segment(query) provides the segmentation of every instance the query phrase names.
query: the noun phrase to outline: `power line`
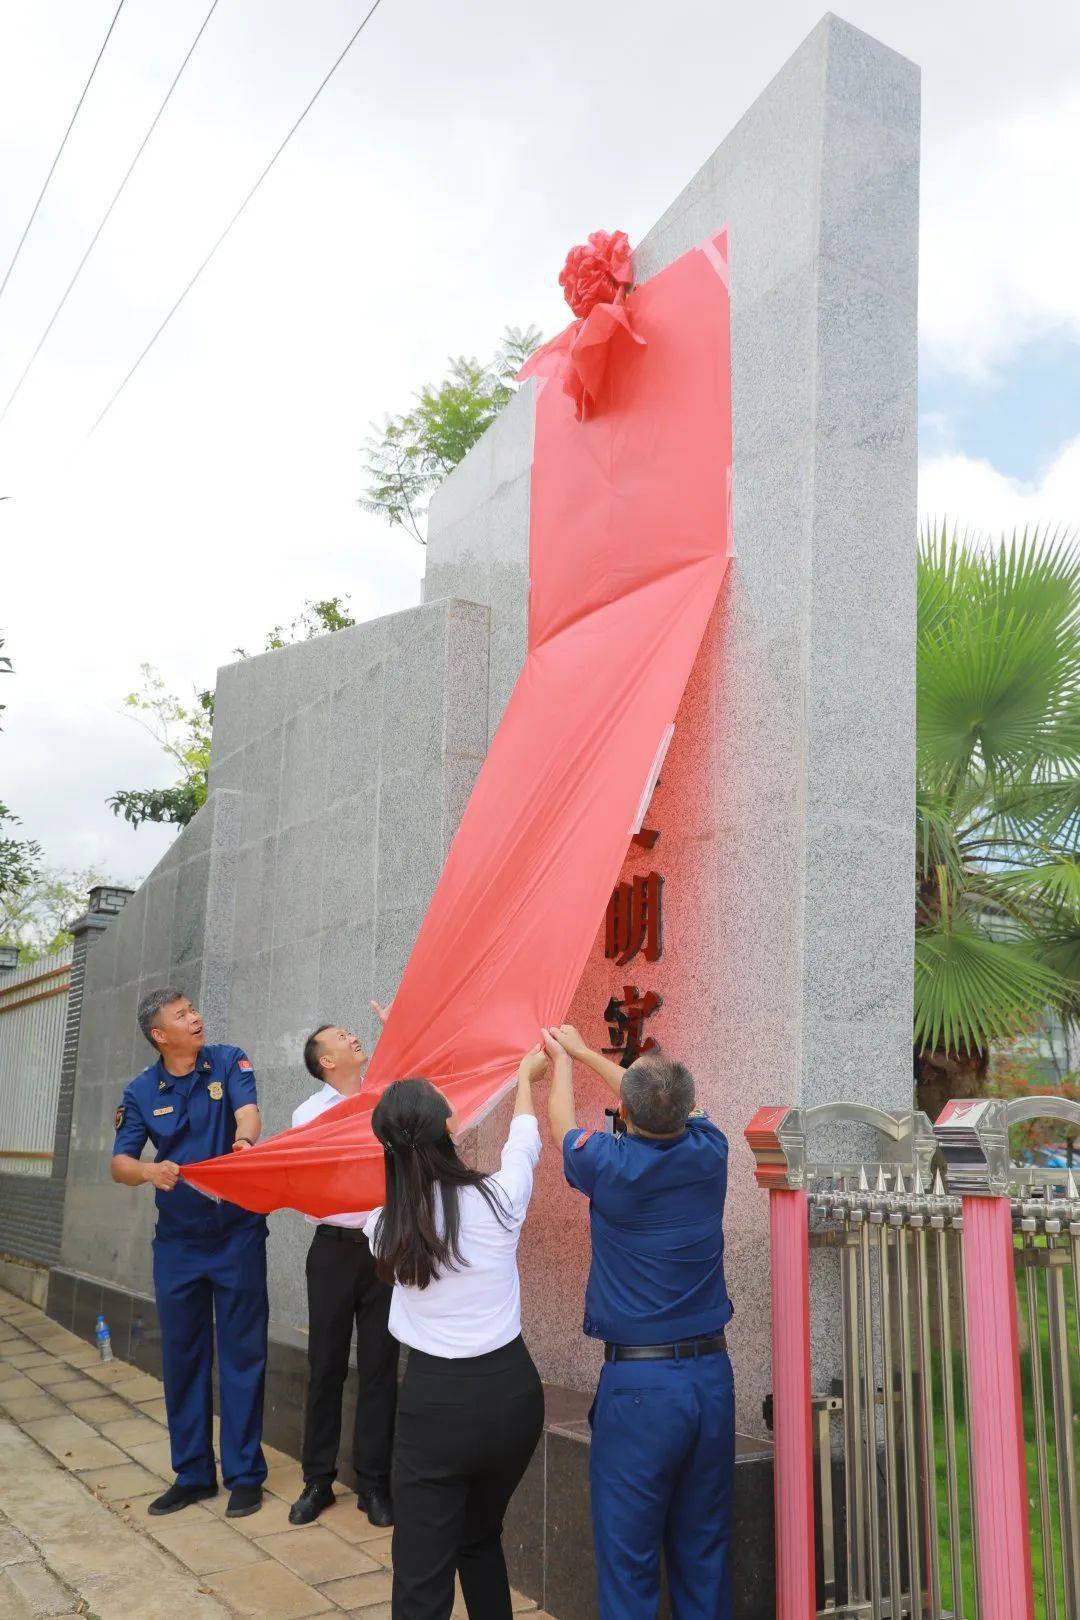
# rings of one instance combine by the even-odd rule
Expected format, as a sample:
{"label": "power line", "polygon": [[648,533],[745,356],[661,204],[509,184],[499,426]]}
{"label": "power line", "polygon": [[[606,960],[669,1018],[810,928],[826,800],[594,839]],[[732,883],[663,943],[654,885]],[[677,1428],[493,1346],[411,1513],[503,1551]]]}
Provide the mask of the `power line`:
{"label": "power line", "polygon": [[49,170],[44,183],[0,286],[1,299],[41,205],[103,56],[126,0],[120,0],[86,82]]}
{"label": "power line", "polygon": [[380,5],[382,0],[375,0],[370,8],[235,212],[158,327],[108,400],[89,430],[87,439],[93,435],[198,281],[254,197],[325,88],[338,69]]}
{"label": "power line", "polygon": [[137,150],[62,296],[0,414],[1,426],[22,388],[30,371],[49,336],[130,179],[132,174],[164,113],[181,78],[220,0],[213,1]]}

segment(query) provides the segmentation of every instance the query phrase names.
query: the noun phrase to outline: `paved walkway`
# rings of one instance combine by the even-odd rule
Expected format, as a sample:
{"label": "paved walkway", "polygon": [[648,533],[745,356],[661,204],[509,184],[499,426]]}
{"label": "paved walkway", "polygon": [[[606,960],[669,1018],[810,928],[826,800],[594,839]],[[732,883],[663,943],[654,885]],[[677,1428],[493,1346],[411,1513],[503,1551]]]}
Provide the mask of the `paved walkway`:
{"label": "paved walkway", "polygon": [[[225,1521],[227,1493],[164,1518],[149,1518],[145,1507],[172,1479],[161,1383],[123,1361],[101,1364],[95,1350],[26,1303],[0,1289],[0,1615],[6,1620],[43,1616],[86,1616],[98,1620],[226,1620],[235,1614],[277,1620],[344,1614],[359,1620],[390,1620],[390,1533],[373,1528],[347,1491],[311,1527],[289,1527],[288,1508],[303,1484],[297,1462],[266,1447],[269,1474],[262,1511],[244,1519]],[[517,1598],[514,1610],[547,1620],[529,1599]],[[454,1616],[467,1613],[459,1599]]]}

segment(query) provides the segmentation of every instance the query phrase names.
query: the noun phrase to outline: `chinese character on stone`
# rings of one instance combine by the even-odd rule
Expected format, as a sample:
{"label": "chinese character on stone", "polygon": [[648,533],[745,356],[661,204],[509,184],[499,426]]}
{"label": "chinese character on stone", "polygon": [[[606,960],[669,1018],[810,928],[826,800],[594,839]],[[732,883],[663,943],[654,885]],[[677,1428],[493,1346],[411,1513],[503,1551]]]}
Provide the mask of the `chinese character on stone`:
{"label": "chinese character on stone", "polygon": [[620,882],[613,891],[607,908],[605,935],[605,957],[622,966],[626,965],[641,951],[648,962],[655,962],[661,957],[663,948],[662,921],[662,900],[663,878],[655,871],[626,882]]}
{"label": "chinese character on stone", "polygon": [[622,998],[612,997],[605,1009],[604,1018],[612,1045],[603,1049],[606,1054],[616,1058],[622,1068],[628,1068],[641,1053],[654,1049],[658,1043],[652,1038],[644,1036],[644,1022],[662,1006],[662,996],[649,990],[643,994],[634,985],[624,985]]}

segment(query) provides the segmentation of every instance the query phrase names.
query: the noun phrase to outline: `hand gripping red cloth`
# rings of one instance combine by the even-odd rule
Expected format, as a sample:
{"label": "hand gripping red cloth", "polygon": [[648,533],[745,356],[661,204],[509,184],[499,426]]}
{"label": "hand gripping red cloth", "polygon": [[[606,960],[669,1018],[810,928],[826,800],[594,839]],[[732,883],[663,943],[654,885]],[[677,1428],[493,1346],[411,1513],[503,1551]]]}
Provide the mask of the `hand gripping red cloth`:
{"label": "hand gripping red cloth", "polygon": [[727,567],[731,546],[731,413],[727,234],[723,231],[632,292],[624,304],[639,342],[616,333],[597,398],[583,422],[563,384],[569,345],[556,341],[533,371],[538,374],[530,530],[531,590],[527,657],[453,843],[370,1066],[364,1090],[319,1119],[269,1139],[252,1150],[182,1167],[181,1174],[200,1189],[260,1213],[288,1206],[316,1217],[378,1206],[384,1197],[383,1155],[368,1118],[381,1091],[397,1077],[424,1075],[445,1091],[464,1125],[477,1122],[512,1083],[521,1054],[537,1041],[539,1029],[565,1016],[651,788],[689,673]]}

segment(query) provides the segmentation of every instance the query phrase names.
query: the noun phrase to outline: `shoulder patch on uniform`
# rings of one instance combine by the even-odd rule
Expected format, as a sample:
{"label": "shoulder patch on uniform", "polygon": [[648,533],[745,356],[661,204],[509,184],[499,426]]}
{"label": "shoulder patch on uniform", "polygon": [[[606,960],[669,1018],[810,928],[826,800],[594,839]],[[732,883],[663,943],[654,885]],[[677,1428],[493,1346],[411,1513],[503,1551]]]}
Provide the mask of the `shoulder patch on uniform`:
{"label": "shoulder patch on uniform", "polygon": [[707,1118],[706,1110],[701,1106],[695,1106],[690,1112],[687,1118]]}
{"label": "shoulder patch on uniform", "polygon": [[245,1057],[241,1057],[238,1062],[238,1068],[243,1071],[251,1071],[253,1066],[250,1060]]}
{"label": "shoulder patch on uniform", "polygon": [[574,1151],[582,1149],[595,1132],[593,1128],[589,1128],[581,1131],[574,1144]]}
{"label": "shoulder patch on uniform", "polygon": [[125,1110],[122,1106],[116,1108],[115,1117],[115,1130],[119,1131],[124,1122]]}

